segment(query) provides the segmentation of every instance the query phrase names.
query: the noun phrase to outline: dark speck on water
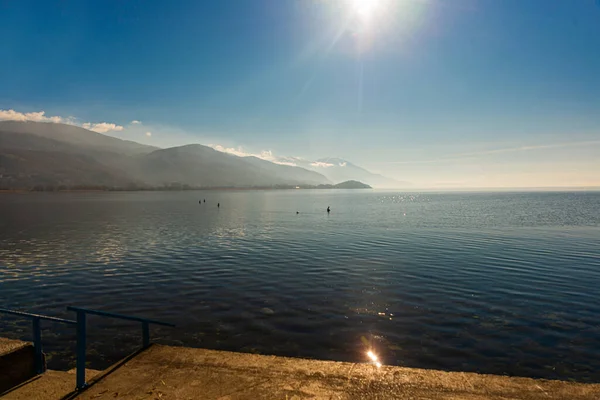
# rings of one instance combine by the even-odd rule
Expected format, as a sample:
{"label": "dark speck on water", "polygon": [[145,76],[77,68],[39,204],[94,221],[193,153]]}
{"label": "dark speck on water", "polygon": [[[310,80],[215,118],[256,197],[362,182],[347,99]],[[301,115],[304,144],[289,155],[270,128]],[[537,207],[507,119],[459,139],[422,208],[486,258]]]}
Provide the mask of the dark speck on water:
{"label": "dark speck on water", "polygon": [[[166,344],[357,362],[365,362],[366,343],[374,347],[384,364],[594,382],[600,382],[600,284],[600,192],[542,193],[407,193],[374,191],[214,191],[227,205],[221,213],[199,212],[188,205],[196,199],[194,192],[146,192],[1,194],[0,199],[0,305],[72,319],[66,305],[77,305],[176,323],[177,328],[155,327],[151,335]],[[88,319],[88,359],[91,368],[102,369],[138,348],[140,338],[139,325],[105,318]],[[53,323],[43,330],[44,351],[50,354],[49,368],[73,368],[74,334],[72,327]],[[0,336],[30,340],[30,321],[0,315]],[[323,203],[337,208],[336,218],[323,218]],[[303,209],[303,218],[295,218],[292,209]]]}

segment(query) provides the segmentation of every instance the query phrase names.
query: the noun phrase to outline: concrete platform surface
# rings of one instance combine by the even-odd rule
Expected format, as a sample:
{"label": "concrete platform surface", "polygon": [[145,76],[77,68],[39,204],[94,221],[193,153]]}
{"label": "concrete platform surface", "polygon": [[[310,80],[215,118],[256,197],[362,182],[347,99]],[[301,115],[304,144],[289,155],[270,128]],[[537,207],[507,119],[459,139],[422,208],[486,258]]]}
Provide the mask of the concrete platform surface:
{"label": "concrete platform surface", "polygon": [[153,345],[103,378],[79,395],[78,399],[252,399],[425,399],[464,400],[551,399],[600,399],[600,384],[587,385],[557,381],[539,380],[467,373],[438,371],[385,366],[378,368],[373,365],[298,359],[166,346]]}
{"label": "concrete platform surface", "polygon": [[[0,397],[4,400],[58,400],[63,399],[75,392],[76,380],[76,374],[75,369],[68,371],[59,371],[49,370],[44,373],[33,378],[14,388]],[[90,380],[101,371],[91,370],[86,369],[86,380]]]}
{"label": "concrete platform surface", "polygon": [[62,398],[71,392],[75,389],[75,376],[66,372],[49,370],[43,374],[35,377],[6,393],[2,396],[2,400],[57,400]]}
{"label": "concrete platform surface", "polygon": [[1,337],[0,338],[0,356],[12,352],[16,350],[27,346],[30,345],[30,344],[31,343],[18,340],[14,340]]}

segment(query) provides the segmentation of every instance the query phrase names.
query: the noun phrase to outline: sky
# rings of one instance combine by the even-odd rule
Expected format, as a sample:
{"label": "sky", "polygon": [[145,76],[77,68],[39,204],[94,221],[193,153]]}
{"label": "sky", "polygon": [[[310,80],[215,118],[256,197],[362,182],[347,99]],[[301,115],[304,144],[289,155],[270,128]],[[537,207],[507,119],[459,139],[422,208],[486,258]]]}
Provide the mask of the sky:
{"label": "sky", "polygon": [[315,0],[154,1],[150,0],[58,1],[0,0],[0,34],[3,39],[0,66],[0,119],[25,119],[76,124],[112,136],[165,147],[197,142],[241,153],[308,158],[340,157],[378,173],[422,187],[479,187],[600,186],[600,0]]}

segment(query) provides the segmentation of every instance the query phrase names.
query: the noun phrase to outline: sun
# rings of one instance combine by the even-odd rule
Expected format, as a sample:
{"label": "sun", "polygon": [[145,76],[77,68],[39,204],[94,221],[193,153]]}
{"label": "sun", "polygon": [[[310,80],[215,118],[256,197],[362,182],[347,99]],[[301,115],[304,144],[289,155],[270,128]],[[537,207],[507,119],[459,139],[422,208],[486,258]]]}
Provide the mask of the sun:
{"label": "sun", "polygon": [[370,21],[375,15],[384,11],[384,7],[386,2],[385,0],[350,0],[352,10],[358,18],[364,22]]}
{"label": "sun", "polygon": [[327,10],[336,29],[332,45],[336,44],[342,36],[350,40],[346,41],[355,44],[357,54],[361,54],[391,45],[397,46],[399,36],[405,36],[419,22],[420,16],[424,13],[428,0],[322,0],[332,7]]}

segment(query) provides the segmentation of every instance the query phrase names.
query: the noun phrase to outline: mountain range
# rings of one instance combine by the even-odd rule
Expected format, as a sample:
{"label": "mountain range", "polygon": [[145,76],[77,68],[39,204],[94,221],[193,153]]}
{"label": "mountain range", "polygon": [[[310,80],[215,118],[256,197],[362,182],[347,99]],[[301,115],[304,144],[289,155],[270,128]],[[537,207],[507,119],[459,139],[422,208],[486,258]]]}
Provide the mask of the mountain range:
{"label": "mountain range", "polygon": [[297,157],[278,157],[273,161],[289,164],[293,164],[300,167],[317,172],[325,176],[330,180],[334,182],[341,182],[351,180],[355,180],[366,183],[374,187],[383,188],[397,188],[411,186],[411,183],[399,181],[369,171],[346,160],[339,158],[323,158],[312,161]]}
{"label": "mountain range", "polygon": [[242,157],[218,151],[208,146],[193,144],[163,149],[100,134],[80,127],[56,123],[12,121],[0,121],[0,188],[23,189],[41,187],[95,187],[128,188],[163,187],[265,187],[299,185],[315,186],[336,184],[343,181],[354,180],[377,186],[392,181],[345,161],[338,159],[325,159],[314,162],[298,159],[291,166],[289,162],[273,162],[254,157]]}

